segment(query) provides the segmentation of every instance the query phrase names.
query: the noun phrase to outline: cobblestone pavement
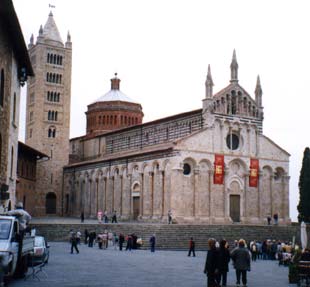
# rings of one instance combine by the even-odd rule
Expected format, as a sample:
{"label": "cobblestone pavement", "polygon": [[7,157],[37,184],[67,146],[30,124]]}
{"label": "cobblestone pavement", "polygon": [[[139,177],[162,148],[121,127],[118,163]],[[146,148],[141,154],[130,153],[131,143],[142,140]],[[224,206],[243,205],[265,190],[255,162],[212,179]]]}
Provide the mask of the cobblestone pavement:
{"label": "cobblestone pavement", "polygon": [[[46,275],[42,272],[37,273],[37,279],[30,276],[25,280],[13,280],[8,285],[12,287],[25,287],[32,286],[37,287],[42,286],[46,287],[57,286],[69,287],[78,286],[107,286],[112,287],[116,286],[145,287],[143,286],[173,287],[206,286],[206,277],[203,273],[206,252],[196,252],[196,257],[188,257],[186,251],[156,251],[154,254],[147,250],[120,251],[111,246],[106,250],[99,250],[96,244],[92,249],[83,244],[79,245],[80,253],[70,254],[70,247],[69,243],[63,242],[50,242],[50,258],[49,262],[43,269],[46,273]],[[257,261],[252,264],[252,271],[248,273],[248,287],[277,287],[296,286],[288,284],[288,271],[287,267],[279,267],[275,261]],[[235,273],[231,265],[228,277],[228,282],[229,286],[235,286]],[[28,273],[30,275],[31,268]]]}

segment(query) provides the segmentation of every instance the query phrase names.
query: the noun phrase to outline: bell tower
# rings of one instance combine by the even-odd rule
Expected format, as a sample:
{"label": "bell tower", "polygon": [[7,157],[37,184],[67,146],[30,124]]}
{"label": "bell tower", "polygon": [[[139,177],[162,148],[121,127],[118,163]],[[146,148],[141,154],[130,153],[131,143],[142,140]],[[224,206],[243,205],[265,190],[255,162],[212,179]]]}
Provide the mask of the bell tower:
{"label": "bell tower", "polygon": [[26,134],[25,139],[27,144],[49,156],[49,160],[38,162],[36,174],[36,189],[35,194],[36,209],[35,216],[41,216],[53,214],[62,215],[63,211],[62,209],[64,197],[62,193],[62,170],[64,165],[68,164],[70,116],[71,86],[72,48],[71,36],[68,32],[67,39],[64,45],[54,19],[51,11],[44,27],[40,26],[39,33],[35,44],[33,34],[28,45],[30,58],[33,67],[35,76],[31,78],[27,88],[26,129]]}

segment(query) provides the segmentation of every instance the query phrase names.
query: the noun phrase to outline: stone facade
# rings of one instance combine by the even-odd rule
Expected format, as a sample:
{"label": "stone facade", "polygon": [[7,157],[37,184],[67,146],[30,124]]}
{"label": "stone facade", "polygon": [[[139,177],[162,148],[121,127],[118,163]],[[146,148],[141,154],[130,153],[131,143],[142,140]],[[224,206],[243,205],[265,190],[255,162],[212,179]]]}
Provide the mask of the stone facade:
{"label": "stone facade", "polygon": [[11,0],[5,0],[1,2],[0,11],[0,186],[1,190],[0,193],[1,209],[9,209],[15,205],[16,177],[18,142],[19,113],[20,97],[20,86],[24,85],[28,75],[33,75],[33,72],[19,23]]}
{"label": "stone facade", "polygon": [[68,163],[70,115],[71,85],[72,47],[71,38],[68,33],[67,40],[64,45],[63,43],[51,12],[43,29],[41,25],[36,43],[35,43],[32,35],[29,46],[29,54],[35,73],[35,77],[31,78],[30,82],[27,88],[26,129],[26,144],[48,155],[50,159],[47,161],[40,161],[37,165],[36,201],[35,208],[33,215],[40,216],[47,214],[62,214],[62,167]]}
{"label": "stone facade", "polygon": [[[263,134],[263,120],[262,91],[259,78],[255,90],[255,100],[238,84],[238,66],[235,51],[231,66],[231,80],[229,85],[213,96],[213,83],[209,66],[206,84],[206,94],[202,109],[173,116],[144,124],[102,134],[91,138],[81,137],[70,140],[70,155],[76,161],[64,167],[64,214],[79,216],[82,210],[86,217],[95,217],[98,210],[106,211],[111,214],[115,210],[123,220],[133,219],[147,221],[166,222],[168,210],[172,211],[174,221],[180,223],[188,222],[213,223],[230,223],[235,222],[260,224],[266,221],[266,217],[277,213],[281,224],[289,223],[289,154]],[[215,160],[219,154],[224,160],[224,164],[219,171]],[[223,179],[219,185],[215,179],[220,170]],[[253,168],[252,161],[256,161],[257,169]],[[254,177],[256,184],[251,184]]]}

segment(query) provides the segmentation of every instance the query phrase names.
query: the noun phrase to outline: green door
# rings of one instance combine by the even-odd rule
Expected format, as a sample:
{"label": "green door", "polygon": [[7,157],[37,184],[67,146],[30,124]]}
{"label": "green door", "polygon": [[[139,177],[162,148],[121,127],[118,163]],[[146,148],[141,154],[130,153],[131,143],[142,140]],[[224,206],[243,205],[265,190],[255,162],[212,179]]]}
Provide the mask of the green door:
{"label": "green door", "polygon": [[234,223],[235,222],[240,222],[240,195],[230,195],[230,216]]}

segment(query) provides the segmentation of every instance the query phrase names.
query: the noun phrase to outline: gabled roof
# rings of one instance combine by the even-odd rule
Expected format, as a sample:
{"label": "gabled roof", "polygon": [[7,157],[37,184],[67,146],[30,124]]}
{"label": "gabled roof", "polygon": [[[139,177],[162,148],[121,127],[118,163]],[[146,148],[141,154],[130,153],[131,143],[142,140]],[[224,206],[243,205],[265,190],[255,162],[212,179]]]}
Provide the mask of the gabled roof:
{"label": "gabled roof", "polygon": [[255,101],[244,88],[237,83],[236,82],[232,82],[227,86],[215,94],[214,94],[213,98],[217,98],[222,96],[231,91],[232,90],[241,90],[244,96],[245,94],[256,106],[256,102]]}
{"label": "gabled roof", "polygon": [[1,0],[0,9],[0,23],[7,32],[9,38],[12,43],[12,47],[20,69],[25,67],[27,76],[34,76],[34,74],[31,63],[29,57],[28,51],[25,43],[21,28],[13,5],[12,0]]}

